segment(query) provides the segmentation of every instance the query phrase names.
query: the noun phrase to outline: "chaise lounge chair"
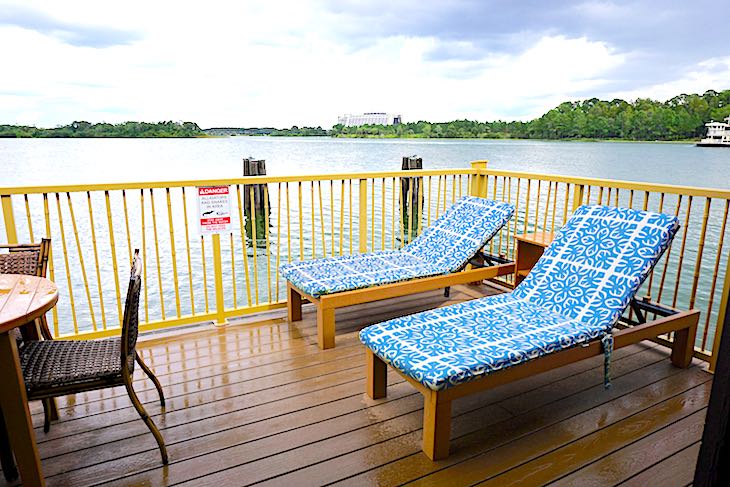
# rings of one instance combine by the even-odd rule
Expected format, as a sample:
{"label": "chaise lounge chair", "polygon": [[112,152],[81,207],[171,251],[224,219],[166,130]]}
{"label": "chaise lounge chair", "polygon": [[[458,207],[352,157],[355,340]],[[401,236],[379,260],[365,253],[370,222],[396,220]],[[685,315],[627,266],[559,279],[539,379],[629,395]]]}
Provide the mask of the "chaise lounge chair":
{"label": "chaise lounge chair", "polygon": [[[675,366],[686,367],[691,363],[699,311],[680,312],[643,300],[632,299],[671,241],[678,228],[677,217],[636,210],[598,206],[583,206],[578,208],[524,280],[513,292],[483,298],[392,320],[365,328],[359,334],[367,349],[367,393],[372,399],[386,396],[386,363],[390,365],[424,395],[423,451],[432,461],[448,457],[452,400],[505,383],[603,353],[605,358],[605,386],[609,386],[609,363],[612,350],[674,331],[674,340],[671,360]],[[629,320],[621,315],[630,304],[638,319]],[[611,331],[620,319],[632,325]],[[646,323],[647,311],[661,317]]]}
{"label": "chaise lounge chair", "polygon": [[488,279],[514,272],[514,264],[492,256],[487,256],[497,265],[458,272],[468,264],[514,214],[514,205],[470,196],[460,199],[420,235],[402,249],[294,262],[281,265],[280,272],[287,281],[289,322],[301,320],[302,296],[317,306],[318,345],[323,349],[335,347],[335,308],[358,304]]}

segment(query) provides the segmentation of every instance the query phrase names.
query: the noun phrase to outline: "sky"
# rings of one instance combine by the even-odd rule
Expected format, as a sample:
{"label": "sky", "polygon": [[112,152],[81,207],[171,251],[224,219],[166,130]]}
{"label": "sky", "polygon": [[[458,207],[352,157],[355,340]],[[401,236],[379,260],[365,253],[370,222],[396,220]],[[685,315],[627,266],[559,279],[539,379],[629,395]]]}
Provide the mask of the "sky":
{"label": "sky", "polygon": [[0,124],[18,124],[52,127],[78,120],[117,123],[127,121],[193,121],[203,127],[332,126],[340,114],[376,111],[401,114],[404,121],[497,120],[529,120],[568,100],[648,97],[663,101],[678,94],[730,89],[730,45],[727,15],[730,0],[660,1],[354,0],[322,0],[201,2],[150,0],[125,2],[0,0]]}

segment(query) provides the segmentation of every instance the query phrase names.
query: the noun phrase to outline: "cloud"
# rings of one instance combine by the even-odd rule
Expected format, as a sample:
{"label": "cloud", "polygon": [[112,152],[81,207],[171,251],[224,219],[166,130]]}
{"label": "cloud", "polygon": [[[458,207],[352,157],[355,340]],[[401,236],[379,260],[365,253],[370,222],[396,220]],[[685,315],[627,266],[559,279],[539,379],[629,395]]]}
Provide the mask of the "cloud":
{"label": "cloud", "polygon": [[362,111],[400,112],[406,121],[467,119],[530,119],[566,100],[623,96],[671,97],[679,92],[729,88],[730,81],[724,59],[727,54],[724,25],[719,14],[699,22],[703,10],[717,6],[703,1],[690,4],[654,1],[510,2],[505,0],[403,1],[292,0],[195,5],[178,2],[129,0],[123,3],[27,0],[11,2],[0,0],[0,45],[11,46],[3,52],[3,75],[0,79],[4,123],[27,123],[50,127],[76,120],[119,122],[127,120],[193,120],[204,126],[250,126],[333,125],[338,114]]}
{"label": "cloud", "polygon": [[37,32],[57,39],[72,46],[82,47],[103,48],[118,45],[124,45],[139,40],[140,36],[137,32],[106,27],[100,27],[77,24],[61,21],[34,9],[16,5],[4,5],[0,11],[0,26],[17,27]]}

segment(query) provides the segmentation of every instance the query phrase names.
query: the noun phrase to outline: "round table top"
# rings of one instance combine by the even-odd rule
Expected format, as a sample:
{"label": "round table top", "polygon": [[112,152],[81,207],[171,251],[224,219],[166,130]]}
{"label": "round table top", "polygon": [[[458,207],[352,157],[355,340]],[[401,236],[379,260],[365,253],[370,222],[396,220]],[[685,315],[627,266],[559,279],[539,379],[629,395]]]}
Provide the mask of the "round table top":
{"label": "round table top", "polygon": [[54,306],[58,299],[58,291],[55,283],[48,279],[34,276],[13,274],[0,274],[0,333],[5,333],[12,329],[26,324],[39,317]]}

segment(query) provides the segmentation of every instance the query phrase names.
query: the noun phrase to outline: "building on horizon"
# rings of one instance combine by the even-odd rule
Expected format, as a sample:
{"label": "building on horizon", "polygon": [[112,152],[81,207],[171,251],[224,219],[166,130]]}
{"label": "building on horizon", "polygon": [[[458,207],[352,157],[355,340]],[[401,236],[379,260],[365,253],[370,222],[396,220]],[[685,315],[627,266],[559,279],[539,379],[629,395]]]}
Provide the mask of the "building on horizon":
{"label": "building on horizon", "polygon": [[338,117],[338,124],[348,127],[352,126],[369,125],[397,125],[402,123],[401,115],[390,114],[383,112],[367,112],[360,114],[346,114]]}

